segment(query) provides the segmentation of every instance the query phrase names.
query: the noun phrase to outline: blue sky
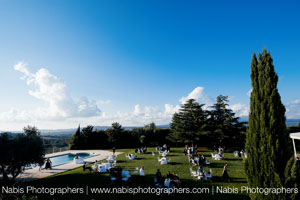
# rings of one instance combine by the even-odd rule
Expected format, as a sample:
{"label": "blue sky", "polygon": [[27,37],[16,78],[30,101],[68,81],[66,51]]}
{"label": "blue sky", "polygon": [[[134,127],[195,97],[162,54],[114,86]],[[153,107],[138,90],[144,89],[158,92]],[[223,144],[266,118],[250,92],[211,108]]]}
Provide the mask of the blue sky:
{"label": "blue sky", "polygon": [[245,116],[249,108],[249,97],[246,93],[251,89],[250,74],[251,54],[261,52],[263,47],[270,51],[274,60],[275,69],[279,76],[279,91],[288,111],[287,118],[300,118],[299,74],[300,70],[300,26],[299,3],[295,1],[176,1],[135,0],[103,1],[64,0],[52,1],[15,1],[1,0],[0,5],[0,68],[1,79],[0,130],[18,130],[28,124],[36,125],[40,128],[73,128],[79,124],[108,125],[117,120],[124,125],[142,125],[153,121],[159,124],[169,123],[172,115],[184,98],[195,97],[201,103],[211,104],[218,94],[229,95],[231,108],[240,116]]}

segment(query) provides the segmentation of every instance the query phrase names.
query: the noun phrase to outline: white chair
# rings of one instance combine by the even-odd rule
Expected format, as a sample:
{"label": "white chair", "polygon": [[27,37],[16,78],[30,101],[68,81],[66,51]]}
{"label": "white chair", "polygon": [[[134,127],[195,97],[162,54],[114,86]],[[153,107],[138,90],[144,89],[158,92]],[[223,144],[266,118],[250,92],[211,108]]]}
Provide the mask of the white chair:
{"label": "white chair", "polygon": [[159,163],[162,165],[167,165],[168,163],[168,161],[166,160],[164,160]]}
{"label": "white chair", "polygon": [[192,169],[191,167],[190,170],[191,176],[196,177],[197,176],[197,172],[193,170]]}
{"label": "white chair", "polygon": [[214,154],[216,155],[212,154],[211,154],[213,159],[216,160],[223,160],[224,156],[223,158],[220,154]]}
{"label": "white chair", "polygon": [[239,152],[238,151],[234,151],[234,155],[235,157],[239,157]]}
{"label": "white chair", "polygon": [[198,179],[201,180],[205,180],[206,179],[204,169],[203,170],[201,173],[198,169]]}
{"label": "white chair", "polygon": [[156,153],[152,152],[152,156],[155,156],[155,154]]}
{"label": "white chair", "polygon": [[131,160],[134,160],[135,158],[136,157],[132,154],[128,154],[126,157]]}
{"label": "white chair", "polygon": [[117,158],[113,156],[109,156],[107,159],[107,161],[113,163],[116,159]]}
{"label": "white chair", "polygon": [[112,165],[112,167],[116,167],[116,165],[117,161],[115,160]]}

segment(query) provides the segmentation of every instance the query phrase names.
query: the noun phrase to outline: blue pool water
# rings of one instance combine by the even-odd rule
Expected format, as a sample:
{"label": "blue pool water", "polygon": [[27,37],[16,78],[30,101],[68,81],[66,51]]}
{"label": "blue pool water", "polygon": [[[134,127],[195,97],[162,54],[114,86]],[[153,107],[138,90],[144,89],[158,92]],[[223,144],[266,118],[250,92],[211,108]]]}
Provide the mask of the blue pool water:
{"label": "blue pool water", "polygon": [[73,161],[73,159],[77,156],[83,158],[91,157],[90,156],[90,154],[86,153],[82,153],[72,154],[68,153],[70,154],[65,154],[53,157],[50,157],[51,163],[52,161],[52,166],[56,166],[59,165]]}

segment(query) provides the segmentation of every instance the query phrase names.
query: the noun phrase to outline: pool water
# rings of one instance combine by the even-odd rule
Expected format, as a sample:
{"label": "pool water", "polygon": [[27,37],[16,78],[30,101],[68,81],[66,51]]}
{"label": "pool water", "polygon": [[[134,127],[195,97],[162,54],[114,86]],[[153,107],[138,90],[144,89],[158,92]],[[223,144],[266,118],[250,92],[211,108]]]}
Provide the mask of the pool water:
{"label": "pool water", "polygon": [[68,153],[70,154],[65,154],[57,156],[51,157],[48,158],[51,160],[52,164],[52,166],[55,166],[67,163],[73,161],[76,156],[83,158],[91,157],[89,153],[80,153],[74,154]]}

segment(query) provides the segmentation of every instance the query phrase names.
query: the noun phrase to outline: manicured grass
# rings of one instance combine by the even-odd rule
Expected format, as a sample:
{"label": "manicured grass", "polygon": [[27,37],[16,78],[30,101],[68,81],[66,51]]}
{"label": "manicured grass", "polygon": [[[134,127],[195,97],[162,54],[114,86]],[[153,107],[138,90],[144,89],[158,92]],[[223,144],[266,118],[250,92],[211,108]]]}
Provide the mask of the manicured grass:
{"label": "manicured grass", "polygon": [[[145,187],[154,187],[154,177],[157,169],[159,168],[164,178],[168,171],[177,173],[182,181],[182,187],[193,188],[199,188],[208,187],[212,189],[212,187],[221,186],[233,188],[234,187],[238,188],[247,185],[246,176],[244,170],[244,164],[242,159],[236,158],[234,157],[233,153],[225,153],[225,160],[221,161],[216,161],[211,159],[211,151],[204,148],[200,149],[199,154],[203,154],[212,164],[208,167],[204,167],[207,172],[211,167],[213,174],[212,182],[206,182],[200,181],[190,175],[189,169],[191,166],[195,170],[198,168],[189,164],[187,156],[184,156],[183,152],[183,148],[173,148],[167,157],[167,159],[172,159],[168,165],[160,165],[157,160],[158,154],[154,148],[148,148],[147,154],[138,154],[137,159],[133,160],[126,159],[126,153],[134,153],[134,150],[130,149],[122,149],[117,151],[124,152],[124,154],[117,156],[117,165],[130,171],[131,175],[132,175],[131,180],[123,184],[123,186],[135,187],[140,186],[140,178],[138,174],[133,174],[137,167],[145,166]],[[85,188],[86,186],[93,187],[117,187],[117,185],[111,183],[110,178],[108,173],[102,174],[95,172],[83,171],[81,167],[32,182],[27,184],[31,185],[49,187],[81,187]],[[101,199],[114,199],[118,198],[125,199],[153,199],[154,195],[137,194],[135,195],[114,194],[108,195],[95,195],[89,194],[88,196],[84,195],[70,196],[66,195],[62,196],[56,196],[55,199],[75,198],[88,199],[97,199],[101,197]],[[214,195],[210,194],[184,195],[185,197],[190,196],[191,199],[241,199],[249,199],[248,194],[225,194],[215,193]],[[222,181],[222,172],[225,162],[228,162],[228,172],[232,181],[230,183]],[[178,194],[174,196],[167,195],[163,198],[172,198],[183,197],[184,196]],[[42,199],[49,198],[53,199],[53,196],[41,196]],[[152,156],[151,152],[155,152],[156,156]]]}

